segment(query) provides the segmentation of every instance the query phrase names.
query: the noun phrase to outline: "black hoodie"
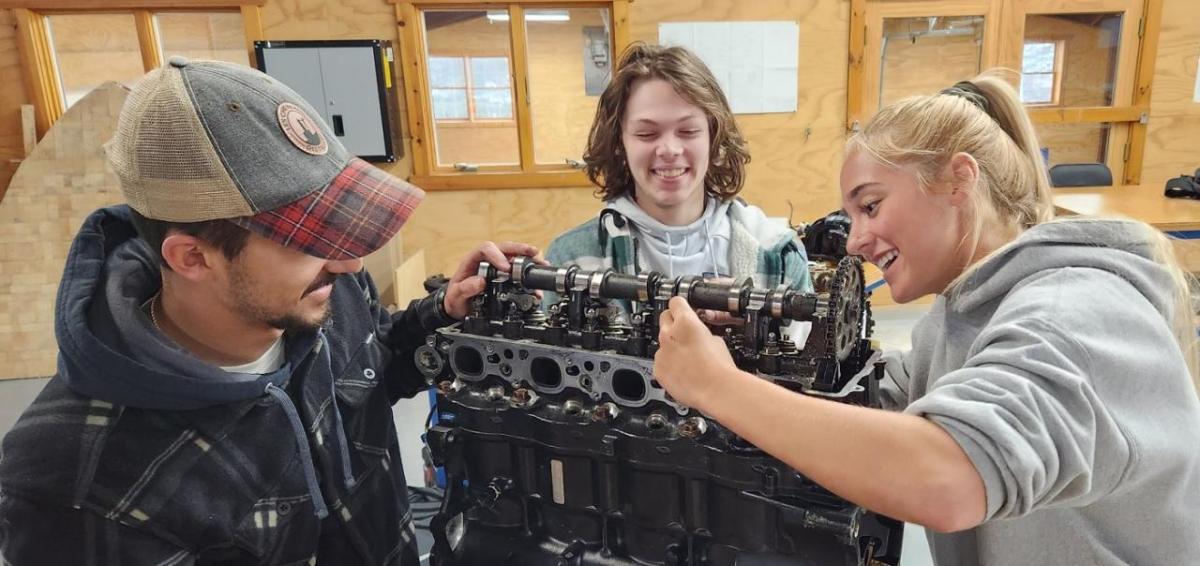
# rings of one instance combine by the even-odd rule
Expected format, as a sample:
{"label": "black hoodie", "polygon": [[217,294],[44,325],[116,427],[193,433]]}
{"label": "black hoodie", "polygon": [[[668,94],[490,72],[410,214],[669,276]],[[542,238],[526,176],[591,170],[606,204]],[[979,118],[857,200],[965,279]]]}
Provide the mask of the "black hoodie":
{"label": "black hoodie", "polygon": [[396,399],[422,391],[426,385],[413,364],[412,351],[432,329],[450,322],[438,315],[434,300],[427,296],[393,319],[380,307],[373,283],[365,272],[337,277],[332,297],[332,320],[320,330],[285,335],[286,362],[280,370],[267,375],[231,374],[188,355],[155,329],[140,308],[161,286],[156,260],[130,224],[128,207],[120,206],[96,211],[85,221],[69,252],[56,305],[56,332],[60,349],[58,372],[0,444],[0,554],[11,564],[90,563],[108,564],[185,563],[279,564],[316,558],[323,564],[417,564],[399,452],[390,407]]}

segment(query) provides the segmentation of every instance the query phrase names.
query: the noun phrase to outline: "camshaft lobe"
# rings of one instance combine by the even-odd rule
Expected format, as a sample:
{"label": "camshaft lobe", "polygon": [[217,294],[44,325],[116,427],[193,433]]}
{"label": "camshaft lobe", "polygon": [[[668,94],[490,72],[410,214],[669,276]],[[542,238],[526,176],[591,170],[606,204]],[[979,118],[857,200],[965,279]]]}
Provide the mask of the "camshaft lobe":
{"label": "camshaft lobe", "polygon": [[749,311],[773,318],[797,321],[812,321],[827,314],[827,301],[816,294],[798,292],[783,286],[772,289],[755,288],[749,279],[731,283],[707,281],[698,276],[667,277],[657,272],[646,272],[639,275],[620,274],[611,270],[587,271],[574,266],[564,267],[549,267],[536,264],[530,257],[516,257],[512,263],[512,281],[527,289],[549,291],[564,294],[577,289],[596,299],[620,299],[648,303],[652,301],[665,302],[674,296],[682,296],[695,308],[727,312],[735,316],[743,316]]}

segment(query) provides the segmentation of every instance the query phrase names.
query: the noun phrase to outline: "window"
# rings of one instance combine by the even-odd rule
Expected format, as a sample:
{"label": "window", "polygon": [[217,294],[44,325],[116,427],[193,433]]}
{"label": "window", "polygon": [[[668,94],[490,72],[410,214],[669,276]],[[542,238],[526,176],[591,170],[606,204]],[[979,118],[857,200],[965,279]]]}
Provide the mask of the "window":
{"label": "window", "polygon": [[405,84],[414,169],[411,181],[427,189],[460,188],[586,187],[589,183],[579,168],[589,129],[601,91],[611,75],[611,62],[628,41],[626,25],[629,0],[537,2],[507,4],[506,8],[466,1],[413,2],[396,0]]}
{"label": "window", "polygon": [[1117,184],[1140,184],[1149,113],[1150,87],[1154,79],[1158,32],[1163,14],[1161,2],[1140,0],[1089,0],[1081,2],[1042,2],[1031,0],[851,0],[846,128],[856,132],[882,104],[912,93],[930,93],[971,75],[974,69],[1014,69],[1001,75],[1017,88],[1051,163],[1077,159],[1103,162],[1113,173]]}
{"label": "window", "polygon": [[513,120],[513,97],[509,71],[509,59],[505,56],[481,57],[461,57],[429,56],[430,85],[435,120],[467,120],[471,121],[494,120]]}
{"label": "window", "polygon": [[38,134],[43,135],[64,111],[89,92],[105,82],[114,81],[130,85],[145,73],[162,65],[169,56],[178,54],[194,58],[215,59],[250,65],[249,45],[262,36],[258,0],[146,0],[135,4],[139,9],[130,9],[129,4],[108,1],[28,0],[27,7],[14,9],[18,24],[18,43],[21,49],[23,71],[32,90]]}
{"label": "window", "polygon": [[1044,41],[1033,40],[1024,42],[1020,91],[1021,99],[1024,103],[1032,105],[1057,105],[1059,101],[1063,55],[1063,41]]}
{"label": "window", "polygon": [[196,12],[156,12],[154,19],[163,59],[168,59],[174,55],[182,55],[189,58],[217,60],[251,66],[245,33],[244,16],[239,11]]}
{"label": "window", "polygon": [[[145,72],[139,48],[136,22],[132,13],[112,13],[108,14],[53,14],[46,17],[47,32],[52,42],[56,75],[62,98],[61,103],[64,111],[104,82],[115,81],[131,87]],[[105,34],[96,34],[93,30],[107,30]]]}

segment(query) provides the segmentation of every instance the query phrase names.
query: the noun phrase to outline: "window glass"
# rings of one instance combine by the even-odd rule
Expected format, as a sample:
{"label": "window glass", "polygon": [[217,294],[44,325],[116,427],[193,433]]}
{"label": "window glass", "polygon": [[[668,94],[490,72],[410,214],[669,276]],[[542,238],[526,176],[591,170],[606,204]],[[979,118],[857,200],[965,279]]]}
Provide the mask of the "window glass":
{"label": "window glass", "polygon": [[219,60],[249,66],[248,50],[245,42],[244,27],[241,12],[162,12],[155,14],[155,22],[158,32],[164,62],[174,55],[181,55],[193,59]]}
{"label": "window glass", "polygon": [[428,10],[422,12],[422,20],[425,27],[426,59],[429,65],[430,97],[434,110],[434,126],[436,162],[441,167],[460,165],[515,165],[519,163],[519,139],[514,113],[511,80],[511,45],[508,20],[489,16],[489,12],[482,10]]}
{"label": "window glass", "polygon": [[[1047,47],[1036,47],[1036,70],[1027,70],[1023,61],[1021,94],[1044,94],[1047,82],[1045,69],[1048,64],[1060,75],[1049,81],[1061,85],[1054,103],[1063,106],[1109,106],[1113,104],[1114,86],[1121,40],[1120,33],[1122,13],[1087,13],[1083,14],[1039,14],[1027,16],[1025,26],[1025,53],[1028,59],[1030,44],[1057,44],[1059,52],[1052,57],[1047,56]],[[1035,83],[1027,89],[1024,85],[1028,73],[1035,73],[1027,79]],[[1028,103],[1037,102],[1031,99],[1023,99]]]}
{"label": "window glass", "polygon": [[132,13],[118,14],[56,14],[47,17],[47,24],[64,98],[64,106],[68,108],[81,98],[105,82],[115,81],[131,87],[145,72],[138,41],[137,27]]}
{"label": "window glass", "polygon": [[883,37],[881,45],[880,108],[910,96],[928,94],[980,73],[985,18],[981,16],[930,16],[924,17],[886,18],[883,22]]}
{"label": "window glass", "polygon": [[581,162],[584,149],[599,97],[610,80],[612,67],[611,28],[607,10],[596,8],[571,9],[531,9],[525,11],[530,91],[530,103],[535,163],[562,165]]}

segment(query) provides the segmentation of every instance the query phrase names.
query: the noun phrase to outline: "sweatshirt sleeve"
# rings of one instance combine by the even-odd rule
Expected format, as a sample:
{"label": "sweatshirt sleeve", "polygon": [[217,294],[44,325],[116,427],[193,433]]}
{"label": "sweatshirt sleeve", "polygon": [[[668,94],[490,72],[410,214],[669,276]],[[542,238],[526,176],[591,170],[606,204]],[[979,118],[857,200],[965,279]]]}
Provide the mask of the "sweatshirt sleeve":
{"label": "sweatshirt sleeve", "polygon": [[910,379],[909,360],[911,352],[888,351],[883,353],[883,360],[885,364],[884,378],[880,381],[880,394],[881,408],[894,411],[902,410],[909,403]]}
{"label": "sweatshirt sleeve", "polygon": [[1136,447],[1126,433],[1125,423],[1135,418],[1147,419],[1161,394],[1129,378],[1141,371],[1157,369],[1154,359],[1169,360],[1172,341],[1160,314],[1132,287],[1118,279],[1095,285],[1094,274],[1081,279],[1071,273],[1012,291],[973,343],[962,367],[941,377],[925,396],[913,402],[905,411],[927,417],[945,429],[961,446],[985,482],[988,519],[1020,517],[1040,508],[1085,506],[1111,493],[1124,480],[1137,459]]}

